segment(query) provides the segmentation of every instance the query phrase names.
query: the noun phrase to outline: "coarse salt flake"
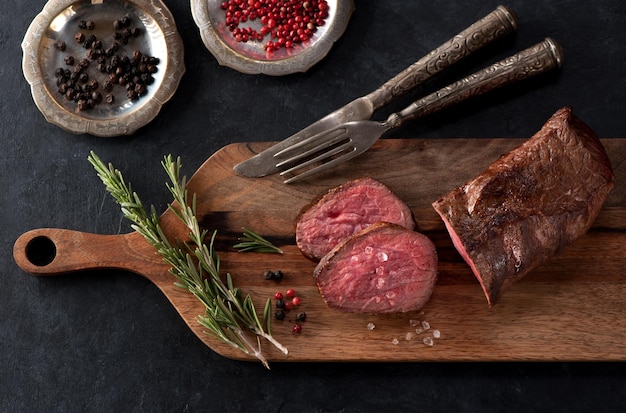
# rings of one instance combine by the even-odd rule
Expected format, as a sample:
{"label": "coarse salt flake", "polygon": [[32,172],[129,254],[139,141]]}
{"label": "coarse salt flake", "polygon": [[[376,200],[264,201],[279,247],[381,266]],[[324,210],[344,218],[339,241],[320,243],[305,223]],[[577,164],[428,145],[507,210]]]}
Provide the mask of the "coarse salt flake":
{"label": "coarse salt flake", "polygon": [[393,346],[394,345],[398,345],[399,344],[399,340],[396,338],[395,337],[392,341]]}
{"label": "coarse salt flake", "polygon": [[370,330],[370,331],[375,329],[375,324],[371,322],[367,324],[367,329]]}
{"label": "coarse salt flake", "polygon": [[410,341],[413,337],[413,333],[409,332],[406,335],[405,339],[408,341]]}
{"label": "coarse salt flake", "polygon": [[433,346],[434,343],[432,337],[426,337],[423,339],[423,343],[428,346]]}
{"label": "coarse salt flake", "polygon": [[428,330],[430,329],[430,325],[428,321],[422,321],[422,326],[424,330]]}
{"label": "coarse salt flake", "polygon": [[419,320],[411,319],[409,322],[409,323],[411,327],[415,327],[419,325],[420,325],[420,321]]}
{"label": "coarse salt flake", "polygon": [[441,334],[439,330],[437,329],[436,329],[432,331],[433,337],[438,339],[439,338],[441,337]]}

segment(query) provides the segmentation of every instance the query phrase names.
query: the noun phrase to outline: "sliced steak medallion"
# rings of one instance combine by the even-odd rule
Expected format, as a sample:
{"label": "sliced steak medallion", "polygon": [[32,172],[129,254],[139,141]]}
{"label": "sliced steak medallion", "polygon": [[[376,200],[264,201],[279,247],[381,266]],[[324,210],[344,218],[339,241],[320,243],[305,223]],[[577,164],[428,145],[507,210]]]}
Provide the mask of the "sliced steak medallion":
{"label": "sliced steak medallion", "polygon": [[434,244],[424,235],[394,224],[379,222],[368,227],[341,242],[318,263],[314,273],[321,295],[329,307],[348,312],[382,313],[405,312],[420,309],[428,302],[437,279],[438,258]]}
{"label": "sliced steak medallion", "polygon": [[297,245],[305,256],[314,260],[319,260],[341,241],[368,226],[380,221],[388,222],[400,225],[408,229],[414,229],[415,223],[410,208],[391,191],[387,186],[372,178],[360,178],[348,182],[332,189],[316,202],[304,209],[297,220],[296,229],[296,241]]}
{"label": "sliced steak medallion", "polygon": [[585,233],[593,223],[614,184],[614,174],[608,157],[602,144],[590,128],[573,115],[568,106],[555,113],[533,137],[496,161],[477,177],[450,192],[434,203],[433,207],[443,220],[456,248],[469,265],[480,282],[490,307],[499,300],[504,290]]}

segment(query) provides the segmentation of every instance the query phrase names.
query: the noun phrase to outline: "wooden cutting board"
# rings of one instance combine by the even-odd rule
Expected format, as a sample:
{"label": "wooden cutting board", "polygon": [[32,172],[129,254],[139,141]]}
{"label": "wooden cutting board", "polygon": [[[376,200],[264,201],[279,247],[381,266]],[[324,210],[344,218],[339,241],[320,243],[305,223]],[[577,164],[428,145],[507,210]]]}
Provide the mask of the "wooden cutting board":
{"label": "wooden cutting board", "polygon": [[[275,292],[293,288],[302,299],[301,308],[290,312],[285,320],[273,322],[273,335],[289,349],[287,357],[268,343],[263,344],[268,361],[543,361],[626,360],[626,234],[626,139],[603,139],[616,173],[616,186],[591,230],[566,250],[513,286],[493,308],[489,307],[478,282],[454,248],[442,223],[430,204],[446,192],[470,179],[496,159],[521,143],[523,139],[468,139],[400,140],[389,139],[380,141],[365,154],[329,172],[295,184],[285,185],[279,176],[260,178],[244,178],[233,174],[232,166],[268,147],[271,143],[232,144],[218,151],[203,164],[188,183],[189,192],[198,194],[199,221],[206,229],[218,229],[217,247],[224,272],[229,272],[243,292],[251,294],[259,310]],[[420,230],[434,240],[439,256],[439,278],[431,300],[421,312],[387,315],[347,314],[327,308],[317,290],[312,275],[315,264],[304,258],[295,246],[295,220],[301,209],[327,190],[348,180],[366,175],[374,177],[387,185],[412,208]],[[233,359],[256,360],[207,336],[194,318],[204,310],[189,293],[173,285],[174,279],[149,245],[136,233],[121,235],[97,235],[59,229],[37,229],[25,234],[15,242],[14,257],[20,267],[34,275],[51,275],[94,268],[122,268],[141,274],[156,284],[176,308],[189,327],[214,351]],[[240,253],[232,249],[243,228],[248,227],[268,238],[284,250],[284,254]],[[163,213],[161,221],[168,234],[183,237],[185,231],[171,214]],[[52,262],[32,263],[36,250],[54,244]],[[301,334],[293,334],[294,317],[299,310],[308,314]],[[285,276],[281,283],[264,280],[263,271],[282,270]],[[434,339],[432,347],[423,343],[426,336]],[[421,321],[426,321],[431,327],[425,331]],[[441,332],[439,338],[433,338],[434,330]]]}

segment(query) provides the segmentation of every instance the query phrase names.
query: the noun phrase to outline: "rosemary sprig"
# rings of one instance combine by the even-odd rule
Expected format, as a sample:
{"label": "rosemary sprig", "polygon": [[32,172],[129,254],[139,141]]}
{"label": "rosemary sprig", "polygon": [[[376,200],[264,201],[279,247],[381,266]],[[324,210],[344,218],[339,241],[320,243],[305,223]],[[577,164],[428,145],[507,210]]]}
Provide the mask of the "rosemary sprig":
{"label": "rosemary sprig", "polygon": [[252,251],[256,252],[273,253],[277,253],[282,254],[283,252],[281,249],[274,245],[263,237],[255,232],[243,226],[243,236],[237,239],[241,242],[233,246],[241,252],[245,252]]}
{"label": "rosemary sprig", "polygon": [[[209,232],[200,229],[196,214],[196,197],[194,193],[190,204],[186,188],[186,177],[180,177],[181,163],[179,158],[174,162],[170,154],[161,162],[172,184],[166,184],[175,201],[167,207],[188,227],[190,240],[181,246],[173,246],[163,232],[154,206],[147,212],[138,196],[124,180],[122,174],[109,163],[108,168],[92,150],[88,159],[109,192],[120,206],[124,216],[132,222],[131,227],[140,233],[153,246],[166,263],[171,266],[170,271],[177,279],[176,285],[186,289],[194,295],[205,306],[205,313],[197,316],[197,321],[207,329],[207,333],[231,346],[256,357],[269,369],[269,366],[261,348],[261,338],[268,340],[285,354],[289,351],[271,335],[271,299],[267,300],[261,320],[258,316],[252,299],[248,294],[244,297],[240,290],[234,287],[231,275],[226,273],[226,283],[222,279],[220,272],[220,260],[213,247],[216,234],[214,230],[207,245],[206,239]],[[250,333],[256,336],[256,343],[250,338]]]}

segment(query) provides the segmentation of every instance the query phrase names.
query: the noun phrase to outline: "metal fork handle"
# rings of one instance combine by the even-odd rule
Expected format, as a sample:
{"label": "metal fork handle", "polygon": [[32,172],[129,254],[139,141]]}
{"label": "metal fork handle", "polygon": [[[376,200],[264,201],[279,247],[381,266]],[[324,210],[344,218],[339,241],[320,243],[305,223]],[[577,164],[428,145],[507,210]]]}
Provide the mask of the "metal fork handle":
{"label": "metal fork handle", "polygon": [[472,97],[477,96],[498,88],[539,74],[561,66],[563,59],[563,53],[561,48],[552,38],[546,38],[545,40],[531,47],[505,59],[491,65],[481,70],[414,102],[402,111],[391,114],[385,122],[390,128],[394,128],[409,120],[425,116]]}
{"label": "metal fork handle", "polygon": [[371,103],[375,111],[379,109],[448,67],[490,43],[516,30],[517,26],[517,16],[505,6],[498,6],[495,10],[465,29],[388,81],[376,90],[365,96]]}

